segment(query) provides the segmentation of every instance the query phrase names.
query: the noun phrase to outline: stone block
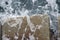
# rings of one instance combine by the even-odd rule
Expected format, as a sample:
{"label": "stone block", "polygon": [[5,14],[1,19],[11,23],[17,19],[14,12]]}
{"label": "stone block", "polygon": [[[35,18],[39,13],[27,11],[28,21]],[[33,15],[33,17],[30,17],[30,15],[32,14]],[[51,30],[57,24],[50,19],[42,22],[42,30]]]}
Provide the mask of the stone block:
{"label": "stone block", "polygon": [[50,40],[50,36],[49,27],[50,23],[49,25],[50,21],[49,23],[49,16],[47,15],[42,15],[38,14],[40,15],[34,15],[30,16],[26,17],[28,16],[22,17],[17,17],[7,18],[5,23],[4,23],[2,27],[3,29],[3,34],[2,39],[5,40]]}

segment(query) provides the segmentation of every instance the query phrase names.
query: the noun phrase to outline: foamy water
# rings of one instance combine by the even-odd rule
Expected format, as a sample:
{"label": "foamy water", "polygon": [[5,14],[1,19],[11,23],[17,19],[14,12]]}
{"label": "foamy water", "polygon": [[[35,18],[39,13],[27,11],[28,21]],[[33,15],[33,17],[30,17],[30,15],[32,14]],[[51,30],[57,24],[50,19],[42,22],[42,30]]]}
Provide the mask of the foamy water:
{"label": "foamy water", "polygon": [[[2,26],[6,21],[9,18],[13,18],[13,17],[24,17],[25,16],[27,17],[28,25],[30,25],[30,28],[31,30],[34,31],[34,30],[32,30],[32,27],[31,26],[33,26],[34,27],[34,25],[30,22],[30,19],[29,16],[31,16],[36,14],[48,14],[50,16],[50,28],[53,29],[54,32],[57,33],[57,28],[58,26],[57,26],[57,17],[58,17],[59,13],[58,13],[58,6],[57,7],[56,0],[46,0],[46,2],[44,4],[46,5],[43,6],[41,6],[43,4],[43,2],[40,3],[41,5],[38,5],[38,1],[37,0],[26,1],[24,2],[23,0],[22,2],[19,2],[19,0],[17,1],[17,0],[14,1],[14,0],[12,1],[12,0],[0,0],[0,6],[3,7],[3,9],[4,11],[3,12],[0,12],[0,21],[2,23]],[[34,40],[34,39],[32,35],[30,35],[30,39],[32,37],[32,39],[31,40],[33,39]],[[8,2],[8,5],[5,4],[6,1]],[[32,2],[29,5],[28,2]],[[17,24],[11,25],[11,27]],[[48,2],[48,4],[45,4],[46,2]],[[16,22],[18,24],[19,21]],[[30,6],[32,6],[31,8]],[[55,12],[54,10],[56,10]],[[2,11],[2,8],[1,11]],[[17,4],[15,5],[15,4]],[[35,4],[37,4],[35,5]],[[44,0],[43,0],[44,1]],[[25,3],[26,2],[26,3]],[[25,3],[25,4],[24,4]],[[21,5],[20,5],[21,4]],[[23,4],[23,5],[22,4]]]}

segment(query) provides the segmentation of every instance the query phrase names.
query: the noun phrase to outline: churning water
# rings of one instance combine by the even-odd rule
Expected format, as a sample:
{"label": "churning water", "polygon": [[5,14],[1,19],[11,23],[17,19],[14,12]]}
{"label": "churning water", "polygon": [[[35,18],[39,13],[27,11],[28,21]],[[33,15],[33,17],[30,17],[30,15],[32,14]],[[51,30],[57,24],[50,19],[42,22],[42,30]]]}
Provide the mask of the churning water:
{"label": "churning water", "polygon": [[23,16],[21,17],[27,16],[28,17],[32,15],[39,14],[48,14],[50,17],[50,28],[53,29],[54,32],[57,33],[57,26],[58,28],[57,22],[57,18],[59,14],[59,10],[60,10],[59,8],[58,10],[60,1],[58,0],[0,0],[0,21],[2,24],[3,25],[4,24],[6,20],[4,20],[10,17],[12,17]]}

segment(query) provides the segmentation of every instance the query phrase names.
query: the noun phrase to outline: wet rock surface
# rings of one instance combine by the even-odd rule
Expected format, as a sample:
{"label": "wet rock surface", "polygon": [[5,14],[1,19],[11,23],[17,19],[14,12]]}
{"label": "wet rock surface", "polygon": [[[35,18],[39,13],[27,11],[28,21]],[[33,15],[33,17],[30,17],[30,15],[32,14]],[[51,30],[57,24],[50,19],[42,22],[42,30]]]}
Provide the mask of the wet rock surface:
{"label": "wet rock surface", "polygon": [[[57,23],[57,17],[59,14],[58,12],[59,12],[60,9],[60,6],[59,6],[60,5],[60,0],[0,0],[0,21],[2,23],[2,25],[7,21],[5,19],[9,17],[12,17],[14,16],[17,17],[17,16],[31,16],[36,14],[48,14],[50,19],[49,23],[50,22],[50,29],[52,29],[53,32],[54,32],[54,35],[57,35],[57,27],[58,27],[58,23]],[[37,16],[34,16],[32,19],[30,18],[31,21],[32,23],[31,24],[34,23],[34,25],[31,26],[34,26],[34,25],[41,24],[39,20],[42,20],[43,19],[37,18]],[[17,20],[15,21],[15,19],[13,20],[12,18],[11,21],[8,21],[8,25],[11,25],[11,27],[16,26],[16,24],[18,24],[20,19],[18,19],[18,21]],[[33,19],[38,21],[37,22],[36,21],[33,21]],[[28,18],[27,20],[29,19],[29,17]],[[35,17],[36,17],[36,20]],[[11,21],[13,21],[11,22]],[[16,36],[15,37],[16,38]],[[23,19],[23,18],[22,18]],[[10,19],[9,20],[10,20]],[[29,23],[28,23],[29,24]],[[14,24],[14,25],[13,25]],[[23,24],[24,25],[24,24]],[[32,30],[32,29],[31,29]],[[24,34],[25,35],[25,34]],[[30,34],[29,35],[30,35]],[[33,35],[32,35],[33,36]],[[6,38],[7,39],[7,38]],[[25,38],[24,39],[25,39]]]}
{"label": "wet rock surface", "polygon": [[60,40],[60,16],[58,16],[58,40]]}
{"label": "wet rock surface", "polygon": [[[7,39],[14,40],[28,40],[26,39],[31,40],[50,40],[50,36],[49,27],[49,17],[46,15],[41,15],[43,16],[37,15],[33,16],[30,17],[30,22],[29,19],[26,17],[16,17],[16,19],[12,18],[8,18],[6,22],[3,26],[3,40],[5,36]],[[13,26],[15,23],[18,25]],[[18,24],[16,21],[18,20]],[[21,21],[20,20],[22,20],[22,24]],[[10,24],[12,25],[9,25]]]}
{"label": "wet rock surface", "polygon": [[60,39],[60,16],[58,16],[58,35]]}

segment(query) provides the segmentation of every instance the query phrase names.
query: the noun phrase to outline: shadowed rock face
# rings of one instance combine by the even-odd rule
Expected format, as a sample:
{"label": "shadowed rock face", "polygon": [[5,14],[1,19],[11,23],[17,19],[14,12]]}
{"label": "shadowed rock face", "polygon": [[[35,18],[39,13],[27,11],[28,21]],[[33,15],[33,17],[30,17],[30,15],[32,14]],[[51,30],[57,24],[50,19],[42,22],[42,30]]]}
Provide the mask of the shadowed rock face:
{"label": "shadowed rock face", "polygon": [[6,38],[12,40],[28,40],[26,39],[31,40],[50,40],[49,35],[49,17],[46,15],[41,15],[43,16],[39,15],[36,15],[32,16],[28,17],[30,18],[26,17],[20,17],[10,18],[6,19],[6,23],[3,25],[3,40],[4,40],[4,38]]}

